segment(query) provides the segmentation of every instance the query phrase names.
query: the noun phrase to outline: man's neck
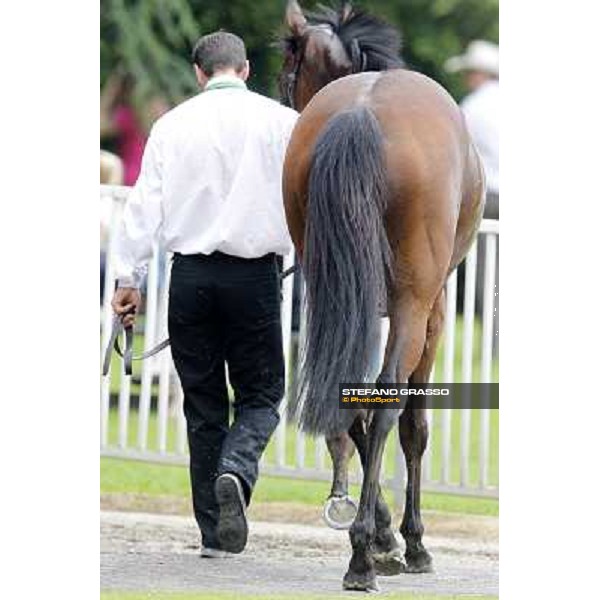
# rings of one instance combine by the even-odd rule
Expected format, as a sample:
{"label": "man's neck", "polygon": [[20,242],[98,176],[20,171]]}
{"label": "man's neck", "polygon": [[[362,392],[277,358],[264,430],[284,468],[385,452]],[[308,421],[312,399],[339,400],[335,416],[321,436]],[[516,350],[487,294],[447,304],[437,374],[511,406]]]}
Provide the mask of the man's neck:
{"label": "man's neck", "polygon": [[205,88],[216,84],[220,82],[229,82],[237,84],[241,86],[245,86],[245,82],[234,69],[227,69],[215,72],[206,83]]}
{"label": "man's neck", "polygon": [[214,72],[209,81],[216,78],[226,77],[227,78],[234,78],[239,79],[241,82],[242,80],[238,73],[233,69],[225,69],[219,70]]}
{"label": "man's neck", "polygon": [[246,89],[246,85],[243,79],[233,71],[221,71],[215,73],[207,82],[202,91],[207,91],[211,89],[218,89],[222,87],[234,87],[242,89]]}

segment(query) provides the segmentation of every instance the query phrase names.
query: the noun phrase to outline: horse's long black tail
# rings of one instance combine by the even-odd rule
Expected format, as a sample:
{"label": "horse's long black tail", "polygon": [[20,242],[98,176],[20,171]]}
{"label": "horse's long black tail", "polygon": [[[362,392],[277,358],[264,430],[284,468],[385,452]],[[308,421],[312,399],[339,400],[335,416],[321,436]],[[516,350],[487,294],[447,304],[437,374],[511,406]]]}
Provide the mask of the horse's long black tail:
{"label": "horse's long black tail", "polygon": [[321,133],[316,143],[310,175],[303,263],[303,270],[306,282],[306,336],[300,376],[299,394],[290,409],[298,415],[303,430],[326,434],[348,429],[355,415],[353,410],[340,410],[338,402],[338,383],[364,381],[368,374],[372,350],[370,341],[377,337],[380,311],[386,297],[391,263],[391,254],[382,218],[388,200],[382,134],[376,117],[368,107],[360,106],[339,114],[332,118]]}

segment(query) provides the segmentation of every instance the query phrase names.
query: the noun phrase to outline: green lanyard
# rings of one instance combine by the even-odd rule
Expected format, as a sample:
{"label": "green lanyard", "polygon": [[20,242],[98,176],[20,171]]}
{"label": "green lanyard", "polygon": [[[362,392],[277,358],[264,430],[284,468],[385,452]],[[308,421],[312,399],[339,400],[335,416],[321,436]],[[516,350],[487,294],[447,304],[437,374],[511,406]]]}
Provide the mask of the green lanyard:
{"label": "green lanyard", "polygon": [[206,86],[203,91],[204,92],[221,89],[234,88],[245,90],[247,90],[246,85],[240,80],[239,82],[229,81],[215,82],[217,83],[212,84],[209,82]]}

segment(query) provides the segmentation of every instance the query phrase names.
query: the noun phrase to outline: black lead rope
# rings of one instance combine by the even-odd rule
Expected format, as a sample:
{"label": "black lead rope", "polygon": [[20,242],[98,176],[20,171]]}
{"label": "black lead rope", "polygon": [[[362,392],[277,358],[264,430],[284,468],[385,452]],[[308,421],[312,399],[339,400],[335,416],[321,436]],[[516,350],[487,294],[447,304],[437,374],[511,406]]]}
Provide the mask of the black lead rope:
{"label": "black lead rope", "polygon": [[281,281],[299,269],[299,264],[295,264],[284,271],[279,275]]}
{"label": "black lead rope", "polygon": [[[111,335],[104,354],[102,374],[105,376],[109,373],[113,349],[123,359],[125,375],[132,375],[132,362],[146,359],[157,354],[170,344],[169,338],[162,341],[151,349],[138,355],[133,355],[133,326],[125,327],[122,321],[123,317],[135,312],[135,308],[122,315],[114,315],[113,320]],[[293,273],[298,269],[299,265],[297,263],[280,274],[280,281]],[[125,350],[122,352],[119,342],[119,337],[124,330],[125,336]]]}
{"label": "black lead rope", "polygon": [[[146,359],[160,352],[170,344],[170,340],[168,338],[164,340],[151,349],[138,355],[133,355],[133,326],[124,327],[122,320],[123,317],[135,311],[132,310],[122,316],[114,315],[111,336],[104,354],[103,368],[102,372],[105,377],[108,374],[113,350],[123,359],[125,375],[132,375],[132,362]],[[125,351],[121,350],[119,338],[123,330],[125,334]]]}

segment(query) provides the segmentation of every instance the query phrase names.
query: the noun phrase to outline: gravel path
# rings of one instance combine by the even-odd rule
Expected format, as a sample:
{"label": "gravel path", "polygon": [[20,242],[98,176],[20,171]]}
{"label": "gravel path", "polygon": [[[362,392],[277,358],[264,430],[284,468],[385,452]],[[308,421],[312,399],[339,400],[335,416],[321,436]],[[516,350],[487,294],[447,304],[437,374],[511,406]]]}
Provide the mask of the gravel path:
{"label": "gravel path", "polygon": [[[347,532],[339,532],[323,527],[277,523],[252,522],[248,548],[242,555],[220,560],[200,559],[198,555],[198,534],[194,521],[189,517],[102,511],[101,516],[101,589],[190,591],[215,590],[242,593],[330,592],[339,593],[349,557],[349,544]],[[429,537],[424,540],[434,556],[435,573],[416,575],[403,574],[395,577],[378,577],[382,592],[406,591],[441,594],[498,595],[498,552],[496,543]]]}

